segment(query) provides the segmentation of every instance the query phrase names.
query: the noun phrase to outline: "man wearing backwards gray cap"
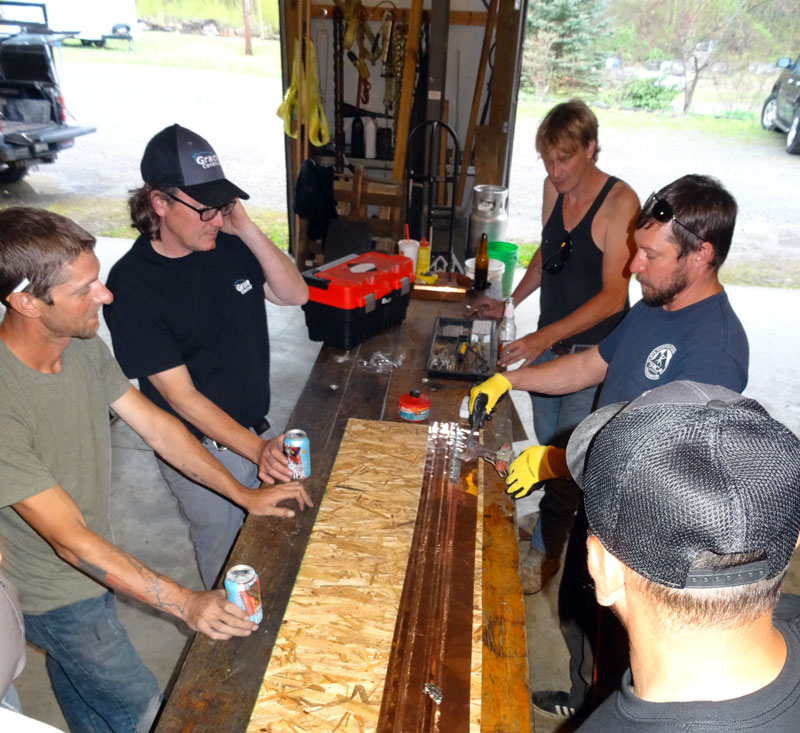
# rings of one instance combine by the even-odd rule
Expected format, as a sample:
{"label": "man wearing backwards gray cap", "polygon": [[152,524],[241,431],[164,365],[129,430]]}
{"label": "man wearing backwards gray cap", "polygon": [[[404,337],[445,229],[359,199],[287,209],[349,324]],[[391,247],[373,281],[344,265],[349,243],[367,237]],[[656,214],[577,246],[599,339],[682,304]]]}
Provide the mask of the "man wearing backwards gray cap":
{"label": "man wearing backwards gray cap", "polygon": [[629,633],[631,662],[620,689],[583,724],[581,731],[729,731],[734,730],[797,731],[800,725],[800,617],[789,603],[779,603],[773,618],[780,587],[800,534],[800,441],[756,402],[724,388],[692,382],[672,382],[626,404],[611,404],[588,417],[573,433],[566,455],[573,476],[582,488],[590,533],[587,541],[588,561],[599,604],[611,607]]}
{"label": "man wearing backwards gray cap", "polygon": [[[139,379],[141,391],[159,406],[180,418],[209,451],[247,488],[257,488],[260,482],[289,481],[292,476],[282,449],[283,435],[275,436],[267,419],[270,404],[269,347],[264,297],[277,305],[301,305],[308,299],[308,287],[289,258],[252,222],[240,201],[249,195],[226,179],[216,153],[205,139],[176,123],[158,133],[148,142],[140,166],[145,185],[133,192],[129,202],[132,219],[141,236],[112,269],[107,282],[116,298],[104,310],[118,361],[128,377]],[[243,509],[201,486],[159,459],[159,467],[187,520],[202,580],[207,588],[212,588],[245,517]]]}

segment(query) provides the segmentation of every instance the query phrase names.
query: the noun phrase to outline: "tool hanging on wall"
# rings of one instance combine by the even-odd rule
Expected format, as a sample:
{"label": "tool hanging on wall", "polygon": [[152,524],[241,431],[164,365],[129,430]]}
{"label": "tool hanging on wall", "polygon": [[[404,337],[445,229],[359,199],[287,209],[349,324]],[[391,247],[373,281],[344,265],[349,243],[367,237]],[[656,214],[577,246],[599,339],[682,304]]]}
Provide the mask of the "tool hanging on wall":
{"label": "tool hanging on wall", "polygon": [[[321,58],[326,60],[330,57],[331,47],[330,35],[328,31],[326,23],[318,23],[317,27],[315,44]],[[320,71],[320,76],[319,95],[323,109],[327,102],[327,96],[329,87],[328,82],[330,65],[326,62]]]}
{"label": "tool hanging on wall", "polygon": [[[401,74],[404,67],[407,40],[408,36],[408,25],[404,23],[396,23],[391,38],[391,49],[390,54],[392,67],[396,77]],[[392,144],[396,145],[397,126],[398,122],[397,116],[400,105],[400,100],[402,93],[402,84],[394,83],[394,94],[392,102],[393,114],[393,127]]]}
{"label": "tool hanging on wall", "polygon": [[[359,52],[357,56],[351,51],[346,52],[348,57],[358,71],[359,76],[357,98],[357,106],[368,104],[371,85],[369,81],[370,75],[368,64],[374,66],[378,59],[383,59],[387,52],[390,33],[383,33],[379,31],[377,35],[373,33],[368,24],[370,14],[368,10],[362,6],[358,11],[357,16],[356,38]],[[385,24],[387,14],[389,19],[389,30],[391,26],[391,13],[386,11],[382,19],[382,29]]]}
{"label": "tool hanging on wall", "polygon": [[369,102],[369,93],[371,86],[368,80],[370,75],[365,61],[357,56],[353,51],[347,51],[347,56],[358,72],[358,82],[356,98],[356,106],[360,107],[361,103],[366,104]]}
{"label": "tool hanging on wall", "polygon": [[[395,71],[393,66],[392,41],[392,31],[394,22],[388,10],[384,15],[384,19],[381,32],[386,41],[383,54],[381,58],[382,63],[381,76],[384,80],[384,109],[387,119],[389,116],[389,110],[393,107],[394,101],[394,93]],[[387,15],[389,16],[388,25],[386,19]]]}
{"label": "tool hanging on wall", "polygon": [[345,137],[343,111],[343,49],[344,27],[344,17],[340,7],[335,7],[333,11],[334,37],[333,45],[334,49],[334,96],[335,162],[336,171],[341,173],[344,169]]}
{"label": "tool hanging on wall", "polygon": [[[374,34],[368,24],[369,16],[369,11],[363,7],[359,14],[359,20],[357,28],[357,38],[359,49],[359,58],[368,62],[373,66],[379,59],[384,60],[388,45],[388,38],[390,37],[391,21],[392,16],[390,11],[385,11],[381,21],[381,28],[377,34]],[[386,20],[387,14],[389,18],[389,33],[384,33],[383,30]]]}

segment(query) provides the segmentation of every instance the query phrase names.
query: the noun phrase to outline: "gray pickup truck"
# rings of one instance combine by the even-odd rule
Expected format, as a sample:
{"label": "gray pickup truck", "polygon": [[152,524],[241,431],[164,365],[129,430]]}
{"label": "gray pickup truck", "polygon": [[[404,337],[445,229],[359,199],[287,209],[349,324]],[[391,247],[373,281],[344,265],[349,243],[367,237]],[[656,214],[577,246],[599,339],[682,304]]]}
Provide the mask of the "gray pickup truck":
{"label": "gray pickup truck", "polygon": [[76,137],[94,132],[96,128],[68,124],[65,102],[60,88],[53,46],[72,34],[54,33],[46,26],[46,15],[43,7],[44,23],[36,23],[7,19],[8,11],[3,6],[20,6],[21,3],[0,3],[0,183],[12,183],[21,179],[33,164],[54,162],[59,152],[73,146]]}

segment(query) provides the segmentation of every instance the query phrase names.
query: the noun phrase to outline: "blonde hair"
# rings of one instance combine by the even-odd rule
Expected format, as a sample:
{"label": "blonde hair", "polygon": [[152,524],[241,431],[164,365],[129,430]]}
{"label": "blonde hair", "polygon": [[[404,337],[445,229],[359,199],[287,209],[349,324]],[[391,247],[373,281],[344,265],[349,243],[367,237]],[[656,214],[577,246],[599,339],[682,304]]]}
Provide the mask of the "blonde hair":
{"label": "blonde hair", "polygon": [[591,142],[595,141],[595,147],[593,159],[596,162],[600,148],[598,137],[598,123],[597,118],[590,108],[580,100],[576,99],[557,105],[550,110],[542,121],[537,131],[535,145],[537,151],[541,156],[553,148],[570,155],[574,154],[579,148],[587,148]]}

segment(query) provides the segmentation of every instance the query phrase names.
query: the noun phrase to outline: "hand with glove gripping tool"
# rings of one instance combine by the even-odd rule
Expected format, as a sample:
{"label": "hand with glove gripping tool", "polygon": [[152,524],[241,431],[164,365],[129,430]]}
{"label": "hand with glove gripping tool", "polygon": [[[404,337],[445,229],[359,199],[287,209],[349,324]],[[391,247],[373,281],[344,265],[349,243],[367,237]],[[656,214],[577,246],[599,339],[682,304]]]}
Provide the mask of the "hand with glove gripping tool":
{"label": "hand with glove gripping tool", "polygon": [[[468,409],[474,429],[480,428],[485,419],[489,417],[495,406],[502,396],[512,388],[510,381],[500,373],[496,373],[489,379],[473,387],[470,391]],[[482,414],[476,415],[476,406]]]}
{"label": "hand with glove gripping tool", "polygon": [[565,450],[549,446],[535,445],[527,448],[511,463],[506,481],[506,493],[516,500],[528,496],[537,484],[549,479],[570,477],[566,461],[566,455]]}

